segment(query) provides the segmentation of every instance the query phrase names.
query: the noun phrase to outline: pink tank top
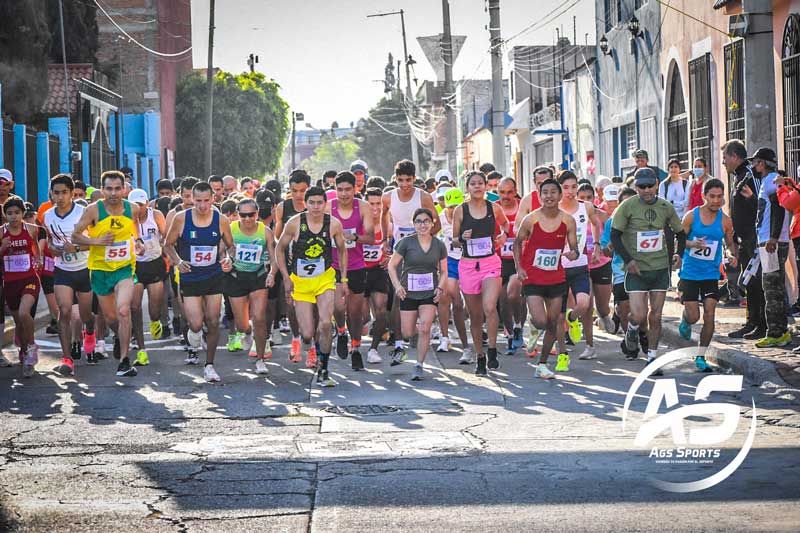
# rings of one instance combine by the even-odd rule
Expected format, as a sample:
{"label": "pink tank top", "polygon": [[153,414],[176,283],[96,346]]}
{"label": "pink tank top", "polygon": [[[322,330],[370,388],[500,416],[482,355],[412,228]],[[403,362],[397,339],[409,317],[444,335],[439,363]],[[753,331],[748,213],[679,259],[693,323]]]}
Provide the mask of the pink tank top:
{"label": "pink tank top", "polygon": [[[331,215],[340,221],[343,227],[344,234],[348,234],[363,235],[363,226],[360,214],[360,204],[361,200],[354,199],[352,213],[347,219],[343,219],[338,210],[338,199],[331,200]],[[362,244],[352,241],[344,240],[348,251],[348,271],[350,271],[367,268],[364,261]],[[333,268],[339,271],[338,254],[334,244],[333,257]]]}
{"label": "pink tank top", "polygon": [[599,262],[593,262],[593,256],[594,246],[599,242],[599,238],[597,241],[593,238],[592,231],[592,226],[593,225],[589,224],[587,233],[586,250],[589,260],[588,266],[589,270],[599,268],[612,261],[612,258],[605,256],[603,253]]}

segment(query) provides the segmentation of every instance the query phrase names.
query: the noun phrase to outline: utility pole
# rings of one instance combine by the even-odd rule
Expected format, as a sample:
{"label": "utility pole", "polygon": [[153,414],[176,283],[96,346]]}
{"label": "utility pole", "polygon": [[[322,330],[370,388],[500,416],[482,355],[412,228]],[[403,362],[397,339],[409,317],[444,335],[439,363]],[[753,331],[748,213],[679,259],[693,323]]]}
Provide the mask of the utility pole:
{"label": "utility pole", "polygon": [[295,151],[296,143],[296,121],[304,121],[304,113],[297,112],[296,114],[293,110],[292,115],[292,122],[291,145],[291,169],[289,170],[294,170],[296,167],[296,149]]}
{"label": "utility pole", "polygon": [[[63,5],[63,0],[59,0],[59,18],[61,43],[62,59],[65,87],[66,107],[67,111],[66,115],[67,121],[68,142],[70,146],[70,164],[72,164],[72,153],[73,147],[72,140],[71,121],[69,112],[70,106],[70,85],[67,64],[64,28]],[[89,177],[84,176],[84,181],[89,182]],[[118,145],[118,151],[122,153],[122,147]],[[76,107],[76,114],[81,111]]]}
{"label": "utility pole", "polygon": [[498,172],[504,175],[506,171],[505,152],[504,120],[505,116],[504,107],[504,99],[502,83],[502,41],[500,27],[500,0],[489,0],[489,10],[490,20],[489,24],[491,51],[492,85],[492,111],[493,163]]}
{"label": "utility pole", "polygon": [[259,59],[257,55],[250,53],[248,57],[247,64],[249,66],[250,70],[251,73],[255,73],[255,64],[259,64]]}
{"label": "utility pole", "polygon": [[[401,21],[401,27],[403,43],[404,59],[406,75],[406,97],[408,104],[414,109],[415,103],[411,88],[410,73],[410,68],[411,59],[408,54],[407,47],[405,26],[404,19],[404,9],[398,11],[368,15],[367,18],[388,16],[391,15],[400,15]],[[411,145],[412,159],[418,172],[420,171],[420,164],[417,140],[413,133],[409,117],[406,118],[409,123],[409,134]]]}
{"label": "utility pole", "polygon": [[456,157],[456,119],[452,102],[454,102],[453,71],[453,50],[450,20],[449,0],[442,0],[443,23],[442,52],[444,66],[445,82],[444,93],[447,99],[443,100],[445,115],[446,136],[445,153],[446,161],[445,168],[455,170],[457,166]]}
{"label": "utility pole", "polygon": [[209,27],[208,52],[207,69],[207,105],[206,128],[207,137],[206,138],[206,176],[212,175],[212,157],[213,135],[213,46],[214,28],[215,0],[210,0]]}

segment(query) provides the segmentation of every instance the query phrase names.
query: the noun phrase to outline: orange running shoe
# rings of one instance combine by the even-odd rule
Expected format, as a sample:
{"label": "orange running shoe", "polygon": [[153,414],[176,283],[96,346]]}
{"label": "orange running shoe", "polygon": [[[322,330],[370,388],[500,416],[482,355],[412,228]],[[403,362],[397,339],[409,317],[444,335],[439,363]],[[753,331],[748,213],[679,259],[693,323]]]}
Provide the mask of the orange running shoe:
{"label": "orange running shoe", "polygon": [[290,350],[289,361],[293,363],[298,363],[302,362],[302,357],[300,352],[301,350],[301,344],[300,339],[293,339],[291,342],[291,346]]}
{"label": "orange running shoe", "polygon": [[316,349],[313,345],[307,352],[306,367],[312,369],[316,369],[317,365],[317,354]]}

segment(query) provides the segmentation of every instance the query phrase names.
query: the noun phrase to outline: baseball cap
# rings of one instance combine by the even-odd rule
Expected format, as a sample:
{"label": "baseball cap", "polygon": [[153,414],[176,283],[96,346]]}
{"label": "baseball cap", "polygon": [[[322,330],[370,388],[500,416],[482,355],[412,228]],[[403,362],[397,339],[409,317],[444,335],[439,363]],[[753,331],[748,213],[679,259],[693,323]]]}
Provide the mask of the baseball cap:
{"label": "baseball cap", "polygon": [[0,181],[6,181],[10,182],[13,181],[13,175],[11,171],[3,168],[4,169],[0,169]]}
{"label": "baseball cap", "polygon": [[649,160],[649,156],[647,151],[643,149],[638,149],[633,152],[633,158],[637,158],[640,157],[645,158]]}
{"label": "baseball cap", "polygon": [[137,203],[144,204],[148,203],[148,196],[146,192],[142,189],[137,188],[131,191],[128,196],[128,201],[133,203]]}
{"label": "baseball cap", "polygon": [[604,199],[608,201],[617,201],[619,193],[619,186],[616,184],[609,184],[604,188],[603,195]]}
{"label": "baseball cap", "polygon": [[436,190],[435,194],[437,199],[441,199],[446,197],[446,193],[453,188],[451,187],[445,186],[441,186]]}
{"label": "baseball cap", "polygon": [[777,165],[777,158],[775,153],[771,148],[761,147],[749,158],[746,160],[751,161],[755,159],[759,159],[774,164],[772,165]]}
{"label": "baseball cap", "polygon": [[356,160],[351,163],[350,168],[350,172],[356,172],[360,171],[366,173],[368,169],[367,163],[362,160]]}
{"label": "baseball cap", "polygon": [[437,183],[446,182],[452,182],[452,176],[448,169],[442,169],[437,171],[435,175],[435,180]]}
{"label": "baseball cap", "polygon": [[596,188],[604,188],[611,184],[612,183],[611,178],[602,175],[597,177],[595,185]]}
{"label": "baseball cap", "polygon": [[639,185],[653,185],[658,183],[658,179],[654,171],[648,167],[644,167],[637,170],[634,176],[634,184],[638,186]]}
{"label": "baseball cap", "polygon": [[91,196],[95,190],[98,190],[92,186],[88,186],[86,189],[86,194],[88,198],[91,198]]}
{"label": "baseball cap", "polygon": [[447,190],[445,194],[445,205],[448,207],[458,206],[464,202],[464,197],[463,193],[460,189],[456,188],[452,188]]}

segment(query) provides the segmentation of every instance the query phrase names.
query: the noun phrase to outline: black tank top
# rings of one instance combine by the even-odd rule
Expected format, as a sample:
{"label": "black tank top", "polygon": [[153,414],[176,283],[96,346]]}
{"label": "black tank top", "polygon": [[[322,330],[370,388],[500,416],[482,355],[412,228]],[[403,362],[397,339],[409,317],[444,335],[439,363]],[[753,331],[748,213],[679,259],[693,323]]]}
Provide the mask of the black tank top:
{"label": "black tank top", "polygon": [[313,233],[308,226],[307,216],[304,211],[300,216],[299,234],[297,239],[292,245],[292,252],[291,269],[293,273],[299,275],[297,271],[298,265],[298,259],[305,261],[314,261],[322,257],[324,260],[324,271],[327,271],[332,266],[332,248],[330,230],[331,215],[324,214],[322,229],[319,233]]}
{"label": "black tank top", "polygon": [[283,201],[283,207],[281,221],[284,226],[291,217],[295,215],[301,213],[306,211],[299,211],[294,208],[293,199],[287,199]]}
{"label": "black tank top", "polygon": [[[473,259],[477,259],[491,256],[495,253],[492,241],[495,234],[496,223],[493,208],[493,204],[485,199],[487,213],[485,217],[480,219],[473,218],[469,210],[469,205],[466,201],[463,205],[461,231],[462,233],[468,230],[472,229],[472,235],[462,248],[464,257]],[[485,253],[479,253],[482,249]]]}

